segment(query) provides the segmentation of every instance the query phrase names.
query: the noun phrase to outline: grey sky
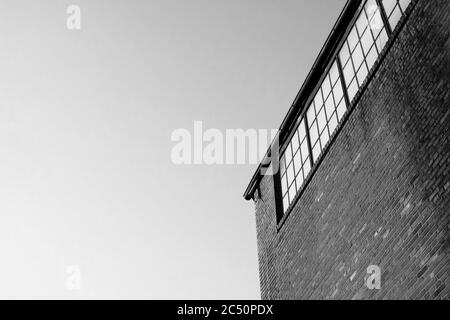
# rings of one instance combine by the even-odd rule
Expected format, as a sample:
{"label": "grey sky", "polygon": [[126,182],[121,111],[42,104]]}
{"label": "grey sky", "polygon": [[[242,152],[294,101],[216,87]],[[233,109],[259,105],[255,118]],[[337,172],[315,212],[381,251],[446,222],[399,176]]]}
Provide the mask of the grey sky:
{"label": "grey sky", "polygon": [[[172,131],[178,128],[192,129],[195,120],[202,120],[206,128],[278,128],[346,0],[307,0],[157,1],[119,0],[113,1],[1,0],[0,8],[0,298],[171,298],[250,299],[259,298],[259,286],[255,222],[252,203],[243,201],[242,194],[256,166],[173,166],[170,157]],[[78,4],[82,11],[82,31],[66,30],[66,9],[69,4]],[[67,265],[80,265],[82,274],[82,289],[68,292],[65,285]]]}

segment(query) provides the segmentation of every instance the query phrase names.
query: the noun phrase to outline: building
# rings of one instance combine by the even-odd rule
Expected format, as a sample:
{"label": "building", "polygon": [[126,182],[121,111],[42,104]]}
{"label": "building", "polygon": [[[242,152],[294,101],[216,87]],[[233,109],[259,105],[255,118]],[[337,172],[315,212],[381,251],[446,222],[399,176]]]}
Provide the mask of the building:
{"label": "building", "polygon": [[[281,125],[276,148],[271,148],[266,157],[275,169],[276,175],[263,174],[263,164],[258,168],[245,192],[244,198],[255,201],[261,289],[262,299],[449,299],[449,258],[449,197],[450,59],[450,0],[349,0],[329,36],[310,72]],[[370,266],[380,267],[381,288],[366,285],[375,283]]]}

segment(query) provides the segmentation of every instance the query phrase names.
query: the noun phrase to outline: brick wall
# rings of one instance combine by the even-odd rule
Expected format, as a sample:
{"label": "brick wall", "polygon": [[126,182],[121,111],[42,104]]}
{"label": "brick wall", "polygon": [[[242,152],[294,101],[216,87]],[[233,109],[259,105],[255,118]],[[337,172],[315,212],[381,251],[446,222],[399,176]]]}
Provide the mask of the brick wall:
{"label": "brick wall", "polygon": [[[280,230],[277,231],[273,181],[271,177],[263,177],[255,198],[262,299],[448,299],[450,294],[449,273],[449,235],[450,147],[449,143],[450,113],[449,87],[450,67],[450,0],[419,0],[402,30],[330,148],[306,189]],[[380,290],[369,290],[365,284],[368,265],[379,265],[382,273]]]}

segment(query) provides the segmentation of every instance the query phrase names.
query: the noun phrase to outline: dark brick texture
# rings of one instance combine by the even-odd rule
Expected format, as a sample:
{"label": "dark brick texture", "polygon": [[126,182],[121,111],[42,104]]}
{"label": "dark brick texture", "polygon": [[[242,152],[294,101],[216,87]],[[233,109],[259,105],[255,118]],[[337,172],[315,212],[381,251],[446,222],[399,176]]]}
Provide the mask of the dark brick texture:
{"label": "dark brick texture", "polygon": [[[263,299],[448,299],[450,294],[449,277],[449,231],[450,151],[449,138],[450,110],[449,106],[450,48],[450,0],[419,0],[354,108],[292,211],[281,228],[277,231],[274,182],[272,177],[263,177],[255,197],[261,289]],[[368,265],[378,265],[381,269],[381,290],[369,290],[366,285]]]}

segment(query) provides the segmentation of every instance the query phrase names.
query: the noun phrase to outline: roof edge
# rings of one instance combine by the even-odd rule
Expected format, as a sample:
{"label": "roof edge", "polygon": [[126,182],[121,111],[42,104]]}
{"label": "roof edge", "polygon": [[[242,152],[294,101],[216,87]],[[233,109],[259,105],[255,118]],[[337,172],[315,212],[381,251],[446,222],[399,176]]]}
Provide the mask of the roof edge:
{"label": "roof edge", "polygon": [[[315,87],[332,57],[347,29],[363,0],[348,0],[345,5],[320,51],[320,52],[301,87],[286,115],[279,129],[279,132],[276,138],[280,141],[288,134],[291,128],[295,123],[298,114],[303,111],[305,101],[309,96],[311,92]],[[260,163],[244,193],[243,197],[247,200],[253,199],[256,190],[262,177],[261,172],[263,167]],[[273,141],[262,162],[266,164],[271,162],[268,160],[273,143]]]}

